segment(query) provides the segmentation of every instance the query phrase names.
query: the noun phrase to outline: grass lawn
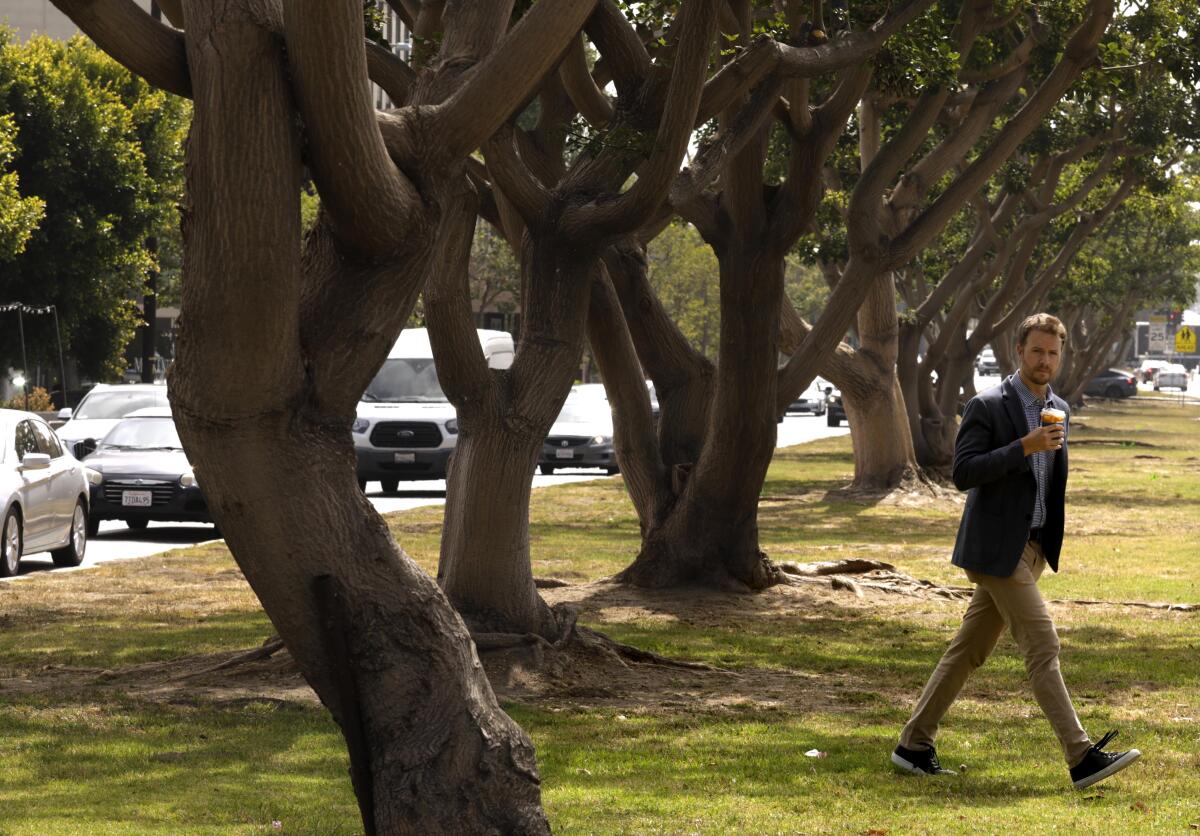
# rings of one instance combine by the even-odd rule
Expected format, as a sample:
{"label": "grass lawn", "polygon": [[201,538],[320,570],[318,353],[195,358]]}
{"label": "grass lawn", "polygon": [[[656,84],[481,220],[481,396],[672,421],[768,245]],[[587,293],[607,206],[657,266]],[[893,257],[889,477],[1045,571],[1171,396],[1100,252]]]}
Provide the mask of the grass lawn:
{"label": "grass lawn", "polygon": [[[968,768],[957,778],[920,780],[894,773],[887,760],[900,727],[966,606],[962,601],[786,588],[749,596],[627,596],[617,605],[600,584],[581,587],[582,621],[621,640],[668,655],[713,663],[729,673],[664,675],[642,688],[608,687],[505,703],[537,744],[546,807],[556,831],[566,833],[1176,833],[1200,830],[1200,613],[1126,606],[1120,602],[1200,603],[1200,409],[1145,401],[1088,408],[1073,423],[1067,536],[1062,572],[1041,582],[1047,598],[1105,600],[1105,605],[1055,604],[1064,674],[1083,721],[1094,737],[1119,726],[1118,746],[1143,749],[1136,767],[1083,793],[1072,791],[1052,734],[1029,693],[1011,640],[973,677],[944,724],[939,749],[947,766]],[[0,587],[0,834],[144,834],[357,833],[357,819],[341,738],[323,710],[304,699],[199,694],[150,699],[105,684],[113,677],[191,655],[252,647],[272,631],[223,546],[214,545],[72,573],[48,573]],[[889,561],[911,575],[960,587],[966,582],[948,562],[960,505],[850,502],[839,492],[853,470],[847,438],[794,447],[777,455],[764,490],[760,516],[764,549],[775,558],[802,561],[861,555]],[[629,563],[638,545],[637,523],[619,478],[535,492],[531,515],[535,573],[587,584]],[[430,571],[437,559],[441,509],[418,509],[389,519],[401,543]]]}

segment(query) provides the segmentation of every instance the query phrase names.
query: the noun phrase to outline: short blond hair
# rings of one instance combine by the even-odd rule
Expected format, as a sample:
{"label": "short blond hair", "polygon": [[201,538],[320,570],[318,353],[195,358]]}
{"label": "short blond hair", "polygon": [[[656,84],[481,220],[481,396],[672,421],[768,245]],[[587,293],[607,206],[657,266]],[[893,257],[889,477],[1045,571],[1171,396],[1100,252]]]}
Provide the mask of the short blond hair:
{"label": "short blond hair", "polygon": [[1025,318],[1019,327],[1017,344],[1023,347],[1030,332],[1035,330],[1057,336],[1064,347],[1067,340],[1067,331],[1060,319],[1048,313],[1036,313]]}

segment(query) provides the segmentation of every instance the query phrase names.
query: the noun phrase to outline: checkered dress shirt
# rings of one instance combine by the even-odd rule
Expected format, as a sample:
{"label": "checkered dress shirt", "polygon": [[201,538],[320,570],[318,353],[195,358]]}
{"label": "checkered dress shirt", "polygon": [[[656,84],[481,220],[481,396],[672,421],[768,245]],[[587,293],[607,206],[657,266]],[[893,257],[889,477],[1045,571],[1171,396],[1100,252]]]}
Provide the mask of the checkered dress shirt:
{"label": "checkered dress shirt", "polygon": [[[1046,515],[1045,495],[1053,467],[1054,451],[1044,451],[1031,454],[1029,461],[1037,482],[1036,498],[1030,528],[1039,528],[1043,525]],[[1018,374],[1013,374],[1010,379],[1021,401],[1028,426],[1027,431],[1031,432],[1041,425],[1041,411],[1052,393],[1047,385],[1047,399],[1040,399],[1028,389]]]}

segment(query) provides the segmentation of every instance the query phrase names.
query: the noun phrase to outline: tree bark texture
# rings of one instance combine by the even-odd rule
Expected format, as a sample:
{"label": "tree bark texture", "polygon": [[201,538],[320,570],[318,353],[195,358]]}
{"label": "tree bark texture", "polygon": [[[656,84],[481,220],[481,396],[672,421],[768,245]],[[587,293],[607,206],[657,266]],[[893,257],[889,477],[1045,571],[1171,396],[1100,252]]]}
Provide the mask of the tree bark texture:
{"label": "tree bark texture", "polygon": [[777,430],[774,391],[776,383],[778,318],[762,318],[759,312],[779,310],[783,287],[782,258],[751,245],[729,249],[720,256],[722,308],[720,355],[706,438],[699,458],[687,474],[681,492],[666,518],[647,532],[638,558],[617,577],[638,586],[659,587],[696,583],[758,590],[778,582],[779,574],[759,548],[757,518],[758,497],[774,450]]}
{"label": "tree bark texture", "polygon": [[[352,776],[366,832],[390,834],[472,832],[548,833],[533,748],[524,733],[499,708],[462,622],[434,582],[405,555],[357,487],[349,425],[358,396],[406,319],[431,250],[427,223],[414,223],[397,243],[385,223],[381,239],[360,228],[348,243],[337,236],[341,225],[327,218],[314,231],[301,261],[299,200],[303,142],[293,85],[306,83],[286,67],[277,8],[268,3],[191,1],[186,5],[187,67],[196,107],[187,152],[187,198],[183,213],[185,256],[180,338],[169,391],[179,430],[232,553],[304,675],[340,726],[350,751]],[[352,37],[361,55],[361,18],[347,14],[348,29],[328,31],[334,56],[325,69],[336,76],[355,63],[334,49],[340,36]],[[318,86],[303,101],[306,129],[327,116]],[[337,352],[327,343],[330,331],[346,344],[360,338],[353,351]],[[337,155],[374,154],[369,143],[348,144]],[[356,319],[363,305],[378,308],[366,322]],[[359,111],[354,124],[379,134]],[[399,185],[389,198],[402,202],[408,185]],[[332,309],[318,303],[335,295],[343,301]]]}

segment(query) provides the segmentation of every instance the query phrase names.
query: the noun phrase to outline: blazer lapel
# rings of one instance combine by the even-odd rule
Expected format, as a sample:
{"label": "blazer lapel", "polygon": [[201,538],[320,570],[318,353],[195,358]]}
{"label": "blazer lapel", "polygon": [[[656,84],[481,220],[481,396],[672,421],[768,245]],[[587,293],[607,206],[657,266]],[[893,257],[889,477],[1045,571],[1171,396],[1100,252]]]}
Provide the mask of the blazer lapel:
{"label": "blazer lapel", "polygon": [[1016,438],[1020,438],[1028,434],[1028,424],[1021,403],[1020,398],[1010,381],[1007,377],[1002,384],[1002,399]]}

